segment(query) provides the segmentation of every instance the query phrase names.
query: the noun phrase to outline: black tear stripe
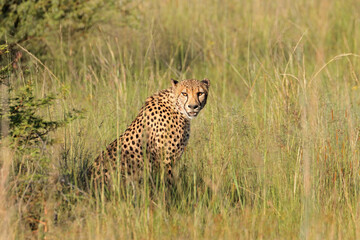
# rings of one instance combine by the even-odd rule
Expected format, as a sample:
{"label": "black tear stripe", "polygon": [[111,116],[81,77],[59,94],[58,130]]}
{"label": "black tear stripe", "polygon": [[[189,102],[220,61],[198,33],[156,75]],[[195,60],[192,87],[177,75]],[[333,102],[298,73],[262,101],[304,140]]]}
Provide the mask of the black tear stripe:
{"label": "black tear stripe", "polygon": [[187,99],[183,107],[184,107],[185,112],[186,110],[186,105],[188,101],[188,96]]}
{"label": "black tear stripe", "polygon": [[201,107],[202,110],[205,105],[206,105],[208,94],[207,95],[206,93],[205,98],[201,105],[202,105],[202,109]]}

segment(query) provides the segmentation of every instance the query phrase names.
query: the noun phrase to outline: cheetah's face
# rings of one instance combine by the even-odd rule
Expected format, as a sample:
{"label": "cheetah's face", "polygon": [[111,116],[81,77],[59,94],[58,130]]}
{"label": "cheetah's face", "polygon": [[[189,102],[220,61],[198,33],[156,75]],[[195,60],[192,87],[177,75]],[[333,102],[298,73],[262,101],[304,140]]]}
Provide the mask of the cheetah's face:
{"label": "cheetah's face", "polygon": [[173,82],[173,89],[175,97],[176,105],[179,111],[189,119],[192,119],[196,117],[206,104],[210,82],[207,78],[201,81],[190,79],[188,80],[185,80],[181,82],[177,82],[176,80],[172,80]]}

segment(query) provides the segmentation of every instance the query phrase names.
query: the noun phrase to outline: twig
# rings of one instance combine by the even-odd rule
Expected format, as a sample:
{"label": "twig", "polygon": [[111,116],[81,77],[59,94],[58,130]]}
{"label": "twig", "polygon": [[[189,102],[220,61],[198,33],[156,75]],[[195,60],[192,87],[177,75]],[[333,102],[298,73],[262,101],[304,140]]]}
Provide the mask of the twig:
{"label": "twig", "polygon": [[42,63],[40,59],[39,59],[26,49],[17,43],[16,44],[17,46],[32,57],[33,58],[41,65],[45,68],[45,70],[49,72],[51,76],[53,76],[56,80],[60,81],[59,80],[56,76],[46,65]]}

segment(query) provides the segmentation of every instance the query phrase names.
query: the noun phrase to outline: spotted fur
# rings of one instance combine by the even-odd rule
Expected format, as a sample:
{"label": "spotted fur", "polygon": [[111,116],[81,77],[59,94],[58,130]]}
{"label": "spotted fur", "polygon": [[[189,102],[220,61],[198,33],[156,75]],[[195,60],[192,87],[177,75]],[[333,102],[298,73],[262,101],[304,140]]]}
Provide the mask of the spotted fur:
{"label": "spotted fur", "polygon": [[[181,157],[188,142],[190,134],[190,120],[196,117],[206,104],[210,83],[208,79],[201,80],[190,79],[179,82],[172,80],[172,87],[161,91],[146,99],[145,105],[141,108],[139,114],[135,119],[120,137],[112,142],[96,159],[91,174],[95,180],[100,179],[108,183],[110,177],[110,173],[115,169],[120,170],[122,176],[136,180],[142,179],[144,168],[149,169],[151,173],[157,172],[161,169],[164,169],[169,181],[172,182],[172,170],[177,160]],[[148,158],[148,162],[143,160]]]}

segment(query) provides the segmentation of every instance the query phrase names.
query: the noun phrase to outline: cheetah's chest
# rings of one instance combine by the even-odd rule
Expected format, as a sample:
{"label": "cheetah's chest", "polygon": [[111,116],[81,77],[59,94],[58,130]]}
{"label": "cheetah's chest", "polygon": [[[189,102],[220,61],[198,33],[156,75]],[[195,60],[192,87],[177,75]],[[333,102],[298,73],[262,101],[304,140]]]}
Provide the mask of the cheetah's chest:
{"label": "cheetah's chest", "polygon": [[188,141],[190,134],[190,122],[187,120],[179,113],[162,103],[157,104],[149,104],[144,111],[144,123],[147,146],[147,152],[149,152],[153,158],[159,159],[161,155],[168,158],[168,161],[175,160],[181,156]]}

